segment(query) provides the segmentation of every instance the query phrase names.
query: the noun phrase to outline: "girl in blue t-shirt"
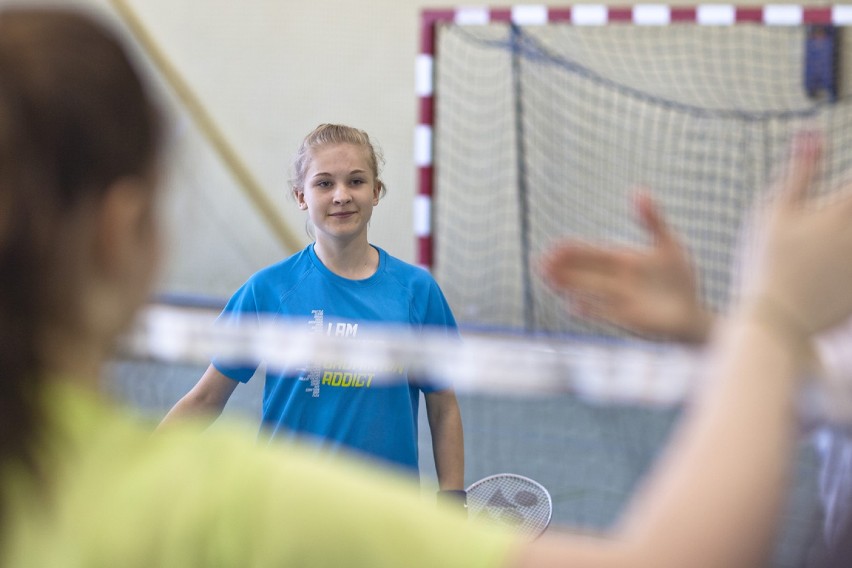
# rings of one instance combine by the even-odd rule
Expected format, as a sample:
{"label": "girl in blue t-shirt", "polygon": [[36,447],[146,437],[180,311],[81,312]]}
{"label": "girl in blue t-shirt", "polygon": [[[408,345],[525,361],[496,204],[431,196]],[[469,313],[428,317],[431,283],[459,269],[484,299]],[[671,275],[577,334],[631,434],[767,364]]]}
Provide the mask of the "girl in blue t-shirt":
{"label": "girl in blue t-shirt", "polygon": [[[403,325],[416,333],[429,328],[456,334],[456,322],[440,288],[428,272],[394,258],[368,241],[368,227],[373,211],[386,189],[378,174],[382,159],[366,132],[345,125],[322,124],[304,138],[294,162],[293,195],[300,209],[307,213],[316,241],[287,259],[258,271],[232,296],[219,321],[229,324],[252,325],[261,317],[275,317],[303,325],[306,333],[321,333],[356,340],[386,324]],[[424,393],[440,490],[461,491],[464,481],[463,433],[459,407],[453,390],[418,382],[403,369],[385,364],[374,366],[339,359],[298,371],[266,369],[262,423],[263,438],[297,437],[314,441],[325,450],[347,449],[417,473],[418,469],[418,415],[420,392]],[[194,388],[167,414],[164,423],[183,416],[205,414],[216,419],[237,385],[255,375],[258,366],[235,366],[215,359]]]}

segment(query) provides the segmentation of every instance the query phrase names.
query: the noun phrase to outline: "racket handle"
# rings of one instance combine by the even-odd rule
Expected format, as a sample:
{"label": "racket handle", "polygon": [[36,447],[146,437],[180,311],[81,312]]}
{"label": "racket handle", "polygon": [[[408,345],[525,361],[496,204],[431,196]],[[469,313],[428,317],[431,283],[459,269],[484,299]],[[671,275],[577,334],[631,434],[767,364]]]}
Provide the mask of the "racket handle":
{"label": "racket handle", "polygon": [[465,490],[441,490],[437,492],[437,501],[439,505],[445,505],[451,508],[464,513],[466,516],[467,512],[467,494]]}

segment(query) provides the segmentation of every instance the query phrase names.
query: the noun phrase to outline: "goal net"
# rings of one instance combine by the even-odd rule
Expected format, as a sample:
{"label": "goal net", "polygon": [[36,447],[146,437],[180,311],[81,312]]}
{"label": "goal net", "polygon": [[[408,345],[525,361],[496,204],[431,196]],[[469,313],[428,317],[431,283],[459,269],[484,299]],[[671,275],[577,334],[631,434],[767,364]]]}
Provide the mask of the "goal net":
{"label": "goal net", "polygon": [[617,336],[617,330],[572,319],[561,301],[544,287],[534,269],[538,255],[553,239],[566,236],[607,243],[649,244],[631,206],[630,192],[639,184],[649,187],[673,227],[682,237],[694,259],[704,301],[714,310],[724,310],[730,301],[742,225],[785,156],[791,134],[802,127],[817,127],[825,133],[830,151],[823,167],[821,188],[832,188],[851,164],[852,103],[806,89],[806,37],[812,26],[755,23],[715,26],[679,22],[663,26],[619,24],[586,26],[560,22],[529,25],[456,15],[434,26],[434,94],[432,218],[434,273],[462,325],[520,330]]}

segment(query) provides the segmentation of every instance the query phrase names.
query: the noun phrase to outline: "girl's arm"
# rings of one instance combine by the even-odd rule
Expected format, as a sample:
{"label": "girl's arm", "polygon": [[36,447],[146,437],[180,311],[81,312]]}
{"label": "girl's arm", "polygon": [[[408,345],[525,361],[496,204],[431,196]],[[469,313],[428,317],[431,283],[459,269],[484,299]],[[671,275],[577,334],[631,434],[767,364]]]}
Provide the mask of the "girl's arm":
{"label": "girl's arm", "polygon": [[190,419],[211,424],[218,418],[224,409],[231,395],[238,385],[238,381],[231,379],[223,374],[211,364],[196,385],[173,406],[162,420],[158,428],[165,426],[170,423]]}
{"label": "girl's arm", "polygon": [[464,450],[463,429],[460,411],[454,391],[448,389],[426,393],[425,398],[427,414],[431,433],[433,450],[439,485],[439,490],[460,490],[464,488]]}

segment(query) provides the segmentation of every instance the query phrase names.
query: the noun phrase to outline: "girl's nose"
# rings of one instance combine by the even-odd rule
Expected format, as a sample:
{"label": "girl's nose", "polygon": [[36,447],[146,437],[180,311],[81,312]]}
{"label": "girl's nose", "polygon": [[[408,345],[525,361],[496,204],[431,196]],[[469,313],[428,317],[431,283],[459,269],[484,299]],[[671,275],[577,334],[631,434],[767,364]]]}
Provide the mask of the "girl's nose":
{"label": "girl's nose", "polygon": [[335,189],[333,197],[334,202],[339,204],[344,203],[348,203],[351,199],[350,193],[344,184],[338,184]]}

